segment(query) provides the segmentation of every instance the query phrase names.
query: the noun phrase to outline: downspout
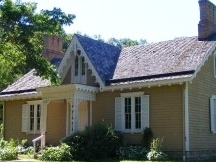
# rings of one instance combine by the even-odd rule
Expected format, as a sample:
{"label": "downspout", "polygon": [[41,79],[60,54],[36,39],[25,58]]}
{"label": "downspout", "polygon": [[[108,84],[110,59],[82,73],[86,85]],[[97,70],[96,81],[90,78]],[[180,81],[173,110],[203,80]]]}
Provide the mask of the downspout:
{"label": "downspout", "polygon": [[188,97],[189,99],[188,90],[188,82],[185,82],[184,91],[183,89],[184,95],[184,99],[183,97],[184,103],[183,118],[183,161],[187,160],[186,159],[186,154],[189,150],[189,102]]}

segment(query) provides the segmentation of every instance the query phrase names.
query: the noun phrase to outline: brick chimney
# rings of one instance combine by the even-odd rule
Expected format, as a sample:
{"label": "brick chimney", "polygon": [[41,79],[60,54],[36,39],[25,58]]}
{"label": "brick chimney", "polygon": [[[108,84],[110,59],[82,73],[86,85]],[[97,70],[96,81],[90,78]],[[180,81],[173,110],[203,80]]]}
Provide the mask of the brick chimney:
{"label": "brick chimney", "polygon": [[216,32],[216,7],[213,3],[208,0],[199,0],[200,16],[200,20],[198,26],[198,39],[201,40],[207,40],[211,39],[211,38]]}
{"label": "brick chimney", "polygon": [[50,61],[51,61],[55,58],[60,59],[63,57],[62,44],[62,39],[60,37],[53,35],[46,35],[44,39],[44,49],[43,56],[49,60]]}

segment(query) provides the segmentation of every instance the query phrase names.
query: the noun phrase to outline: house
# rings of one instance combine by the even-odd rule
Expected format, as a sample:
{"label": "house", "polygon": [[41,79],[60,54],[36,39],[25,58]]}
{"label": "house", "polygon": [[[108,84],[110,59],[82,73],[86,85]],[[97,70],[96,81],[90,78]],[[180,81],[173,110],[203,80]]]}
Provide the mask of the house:
{"label": "house", "polygon": [[198,27],[198,36],[178,38],[171,40],[129,47],[121,49],[111,45],[79,35],[75,34],[64,56],[61,51],[61,40],[55,36],[47,37],[45,44],[45,56],[58,67],[58,72],[62,80],[62,84],[58,86],[51,86],[49,80],[44,80],[35,75],[35,71],[32,70],[1,92],[0,97],[4,104],[4,135],[5,139],[13,138],[16,139],[26,139],[30,142],[34,139],[42,135],[43,137],[43,143],[55,145],[64,137],[79,130],[83,130],[86,126],[98,123],[104,123],[111,124],[116,130],[124,133],[124,139],[126,144],[139,144],[143,135],[143,128],[150,127],[156,137],[163,138],[163,150],[176,157],[189,158],[203,158],[216,156],[216,37],[215,14],[216,8],[213,3],[207,0],[199,0],[200,12],[200,21]]}

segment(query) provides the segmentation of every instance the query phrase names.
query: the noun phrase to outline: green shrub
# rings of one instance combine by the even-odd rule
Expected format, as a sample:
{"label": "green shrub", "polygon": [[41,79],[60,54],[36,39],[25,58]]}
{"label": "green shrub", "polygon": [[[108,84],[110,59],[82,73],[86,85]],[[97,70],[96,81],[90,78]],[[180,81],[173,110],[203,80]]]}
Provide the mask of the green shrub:
{"label": "green shrub", "polygon": [[118,154],[120,159],[135,160],[144,160],[146,159],[146,155],[148,151],[147,150],[145,147],[141,146],[128,146],[126,147],[120,147],[118,151]]}
{"label": "green shrub", "polygon": [[153,133],[151,129],[151,128],[146,127],[143,132],[142,143],[145,148],[150,149],[150,147],[153,137]]}
{"label": "green shrub", "polygon": [[99,159],[112,158],[116,156],[116,152],[122,143],[122,141],[121,134],[114,131],[110,126],[102,124],[97,124],[97,125],[86,127],[84,131],[78,132],[70,136],[69,136],[61,141],[65,143],[71,147],[71,153],[73,157],[74,160],[92,160]]}
{"label": "green shrub", "polygon": [[18,158],[18,153],[15,147],[5,147],[5,148],[0,150],[0,159],[3,160],[14,160]]}
{"label": "green shrub", "polygon": [[161,140],[157,138],[156,138],[154,139],[153,140],[151,144],[150,151],[151,152],[148,152],[147,156],[148,160],[152,160],[150,161],[156,160],[158,161],[163,160],[167,160],[168,158],[167,154],[164,153],[161,148],[162,148],[162,145],[163,139]]}
{"label": "green shrub", "polygon": [[18,158],[18,152],[16,147],[17,145],[16,146],[16,141],[12,139],[11,139],[8,141],[3,140],[3,139],[4,138],[0,139],[0,159],[3,160],[14,160]]}
{"label": "green shrub", "polygon": [[48,147],[45,149],[41,151],[41,157],[39,157],[39,160],[46,161],[68,161],[72,159],[72,157],[70,153],[70,147],[67,145],[63,143],[59,146],[55,147]]}

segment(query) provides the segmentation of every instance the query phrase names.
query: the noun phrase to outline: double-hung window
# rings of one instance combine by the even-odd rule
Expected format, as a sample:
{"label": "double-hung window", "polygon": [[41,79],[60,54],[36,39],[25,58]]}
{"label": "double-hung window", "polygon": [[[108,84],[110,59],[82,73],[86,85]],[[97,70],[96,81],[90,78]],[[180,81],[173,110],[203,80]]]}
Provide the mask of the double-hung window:
{"label": "double-hung window", "polygon": [[41,100],[37,100],[33,101],[28,101],[26,105],[25,103],[22,107],[22,132],[33,133],[40,133],[41,131],[42,109],[42,104]]}
{"label": "double-hung window", "polygon": [[132,93],[121,93],[121,97],[117,97],[115,100],[115,126],[116,130],[126,132],[142,132],[145,127],[149,127],[149,97],[148,95],[144,95],[143,92],[134,92]]}

